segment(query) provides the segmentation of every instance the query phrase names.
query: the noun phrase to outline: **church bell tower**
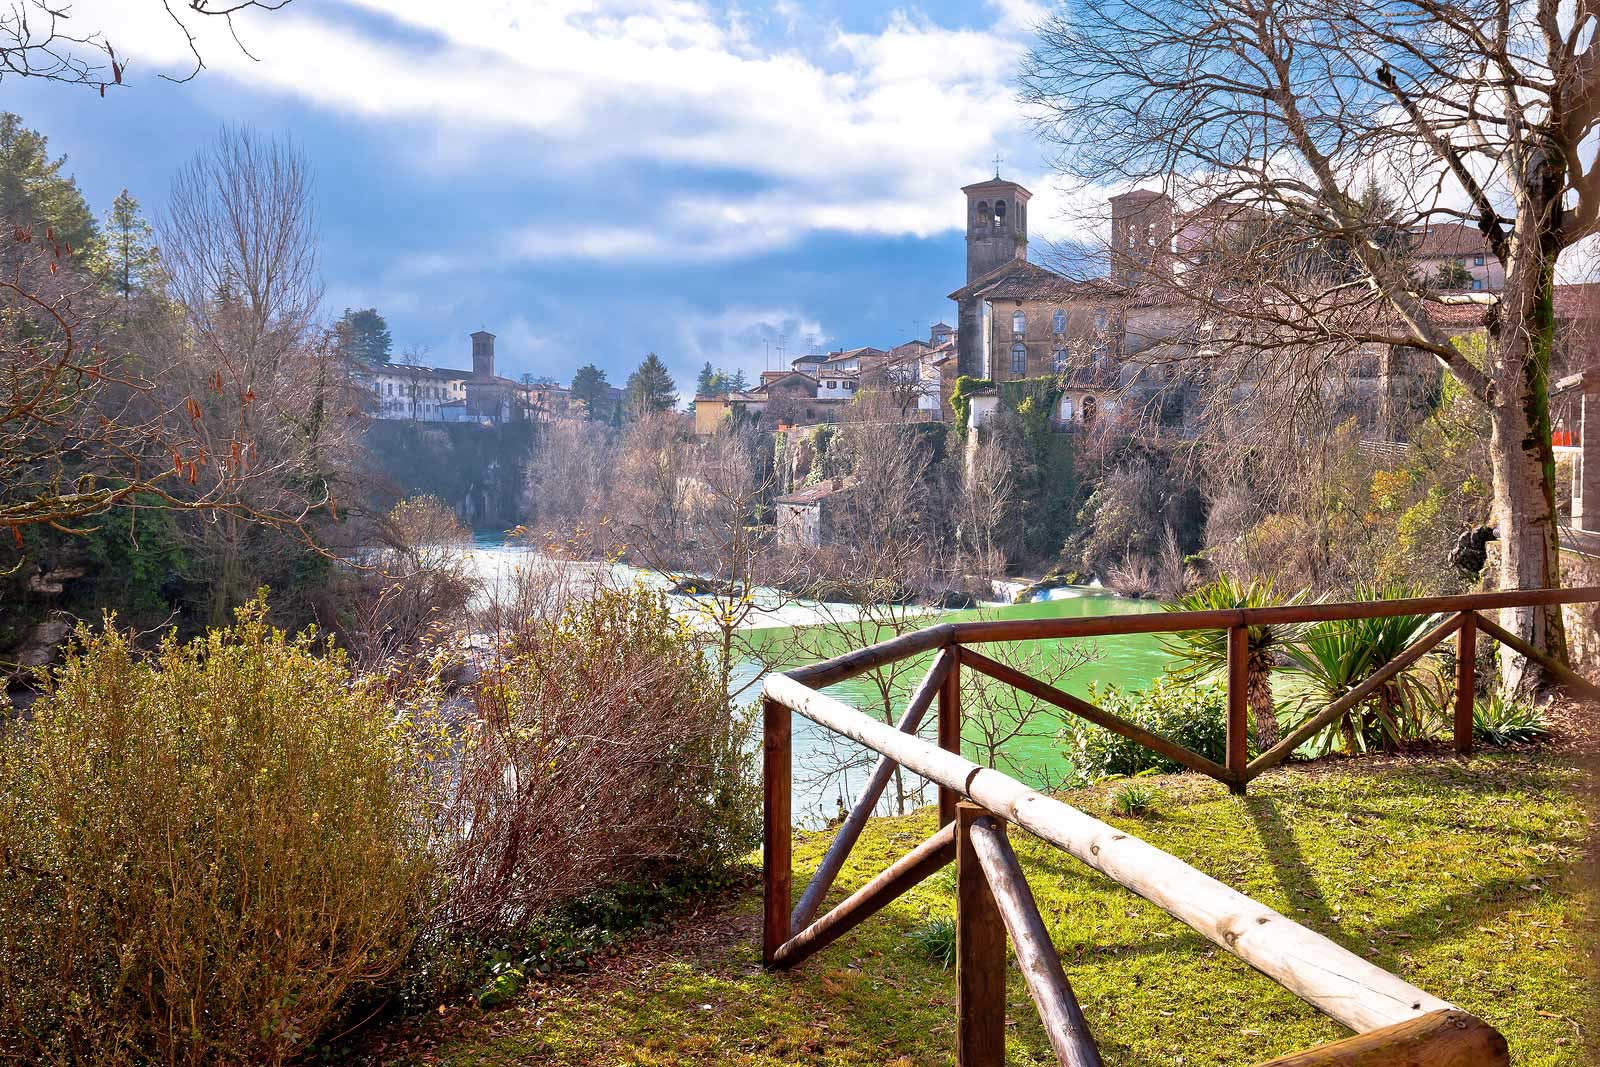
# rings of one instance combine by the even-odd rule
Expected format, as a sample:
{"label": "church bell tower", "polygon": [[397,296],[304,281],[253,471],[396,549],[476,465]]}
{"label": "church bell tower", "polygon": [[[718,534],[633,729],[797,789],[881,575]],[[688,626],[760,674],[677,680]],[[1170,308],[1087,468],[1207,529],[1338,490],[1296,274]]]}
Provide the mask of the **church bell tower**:
{"label": "church bell tower", "polygon": [[1011,260],[1025,260],[1027,256],[1027,206],[1032,194],[1019,184],[999,178],[998,173],[994,179],[967,186],[962,190],[967,200],[967,284]]}
{"label": "church bell tower", "polygon": [[1000,178],[997,170],[995,178],[965,187],[967,254],[966,286],[952,295],[958,306],[957,333],[957,370],[960,375],[985,378],[990,372],[988,353],[986,303],[971,283],[1007,264],[1027,262],[1027,206],[1032,194],[1019,184]]}

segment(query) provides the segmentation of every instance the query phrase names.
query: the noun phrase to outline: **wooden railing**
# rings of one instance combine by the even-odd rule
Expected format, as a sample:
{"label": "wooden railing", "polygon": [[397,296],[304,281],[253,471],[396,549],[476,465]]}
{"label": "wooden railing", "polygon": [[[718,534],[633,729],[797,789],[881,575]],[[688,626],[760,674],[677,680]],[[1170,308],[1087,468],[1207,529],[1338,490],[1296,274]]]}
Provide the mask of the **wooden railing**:
{"label": "wooden railing", "polygon": [[[1024,828],[1145,898],[1352,1030],[1357,1036],[1271,1062],[1274,1067],[1403,1063],[1431,1067],[1508,1064],[1507,1044],[1495,1029],[1139,839],[961,756],[961,670],[969,668],[1145,746],[1242,794],[1251,779],[1282,762],[1311,737],[1366,701],[1452,634],[1458,640],[1452,728],[1457,753],[1471,754],[1476,634],[1481,631],[1545,667],[1550,674],[1584,697],[1600,700],[1600,689],[1479,613],[1496,609],[1600,601],[1600,588],[1533,590],[1445,597],[1100,617],[987,621],[937,625],[764,680],[764,961],[769,967],[790,968],[828,945],[954,859],[957,866],[957,1038],[959,1067],[997,1067],[1004,1062],[1006,936],[1058,1059],[1071,1067],[1099,1065],[1099,1053],[1006,835],[1009,824]],[[1206,630],[1228,630],[1226,757],[1223,765],[975,651],[974,644]],[[1247,760],[1247,628],[1405,615],[1444,617],[1415,643],[1254,759]],[[880,758],[797,903],[792,898],[792,712],[875,751]],[[938,785],[941,829],[819,918],[817,912],[898,766]],[[881,722],[818,690],[875,668],[932,651],[937,654],[896,725]],[[937,745],[917,736],[918,728],[937,704]]]}

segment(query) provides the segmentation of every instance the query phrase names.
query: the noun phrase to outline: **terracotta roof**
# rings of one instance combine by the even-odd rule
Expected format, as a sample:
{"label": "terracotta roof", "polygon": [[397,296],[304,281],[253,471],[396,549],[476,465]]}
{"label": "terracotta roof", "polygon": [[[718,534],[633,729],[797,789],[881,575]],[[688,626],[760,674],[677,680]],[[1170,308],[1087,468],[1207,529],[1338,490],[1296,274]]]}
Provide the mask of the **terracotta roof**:
{"label": "terracotta roof", "polygon": [[1417,236],[1412,250],[1414,256],[1421,259],[1451,257],[1487,253],[1488,245],[1486,238],[1476,227],[1454,222],[1432,224]]}
{"label": "terracotta roof", "polygon": [[855,485],[853,479],[823,481],[784,496],[776,498],[774,502],[778,504],[805,505],[816,503],[823,499],[836,493],[846,491]]}
{"label": "terracotta roof", "polygon": [[1111,287],[1102,280],[1075,280],[1022,259],[1014,259],[983,275],[949,295],[949,299],[958,300],[973,297],[984,299],[1030,299],[1051,298],[1062,299],[1111,293]]}

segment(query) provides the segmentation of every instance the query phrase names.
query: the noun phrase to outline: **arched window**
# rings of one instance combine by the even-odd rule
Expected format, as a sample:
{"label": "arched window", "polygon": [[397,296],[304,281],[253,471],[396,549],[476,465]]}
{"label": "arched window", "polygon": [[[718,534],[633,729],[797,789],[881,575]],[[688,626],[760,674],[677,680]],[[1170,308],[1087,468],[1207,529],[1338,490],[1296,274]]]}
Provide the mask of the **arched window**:
{"label": "arched window", "polygon": [[977,222],[983,225],[989,224],[992,220],[990,213],[990,207],[987,201],[979,201],[977,204]]}
{"label": "arched window", "polygon": [[1058,308],[1053,312],[1052,323],[1053,331],[1057,334],[1065,333],[1067,326],[1067,315],[1063,309]]}
{"label": "arched window", "polygon": [[1063,348],[1056,348],[1052,355],[1052,360],[1053,368],[1056,373],[1065,373],[1068,368],[1069,359],[1067,350]]}
{"label": "arched window", "polygon": [[1086,426],[1092,424],[1096,415],[1097,405],[1096,398],[1090,394],[1083,397],[1082,406],[1082,421]]}
{"label": "arched window", "polygon": [[1027,352],[1024,344],[1014,344],[1011,349],[1011,373],[1015,376],[1025,376],[1027,372]]}
{"label": "arched window", "polygon": [[1016,310],[1012,316],[1012,331],[1014,336],[1021,336],[1025,334],[1026,330],[1026,315],[1022,310]]}
{"label": "arched window", "polygon": [[1007,203],[1004,199],[995,201],[994,208],[994,219],[997,224],[1004,222],[1007,212]]}
{"label": "arched window", "polygon": [[1074,403],[1070,396],[1063,395],[1060,404],[1060,422],[1069,423],[1073,420],[1074,414]]}
{"label": "arched window", "polygon": [[1098,309],[1095,314],[1094,325],[1096,332],[1102,332],[1106,330],[1109,321],[1108,312],[1104,309]]}

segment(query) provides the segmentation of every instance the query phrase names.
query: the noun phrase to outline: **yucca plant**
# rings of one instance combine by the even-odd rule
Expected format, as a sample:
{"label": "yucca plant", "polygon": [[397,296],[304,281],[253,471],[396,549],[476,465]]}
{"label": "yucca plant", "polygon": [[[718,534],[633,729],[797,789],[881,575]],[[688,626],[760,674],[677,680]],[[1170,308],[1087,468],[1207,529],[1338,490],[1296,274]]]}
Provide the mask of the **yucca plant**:
{"label": "yucca plant", "polygon": [[1533,742],[1549,735],[1549,728],[1543,712],[1531,702],[1505,698],[1498,692],[1475,702],[1473,710],[1473,736],[1479,742],[1498,747],[1516,743]]}
{"label": "yucca plant", "polygon": [[[1279,652],[1298,637],[1301,627],[1284,625],[1260,625],[1247,627],[1247,703],[1256,722],[1257,742],[1263,751],[1278,741],[1279,729],[1270,673],[1277,661]],[[1297,604],[1306,599],[1303,590],[1281,601],[1276,598],[1272,582],[1253,579],[1245,583],[1225,576],[1163,605],[1168,612],[1250,608]],[[1228,637],[1227,630],[1197,630],[1166,635],[1163,639],[1164,650],[1180,664],[1168,672],[1180,681],[1193,682],[1226,672]]]}
{"label": "yucca plant", "polygon": [[[1299,698],[1300,722],[1342,697],[1415,643],[1437,622],[1437,615],[1409,615],[1329,621],[1312,625],[1283,650]],[[1314,752],[1322,756],[1339,747],[1349,755],[1377,748],[1399,749],[1427,734],[1434,697],[1430,667],[1425,660],[1389,680],[1373,697],[1349,711],[1310,741]],[[1352,600],[1373,601],[1411,597],[1417,592],[1404,586],[1362,586],[1358,587]]]}

